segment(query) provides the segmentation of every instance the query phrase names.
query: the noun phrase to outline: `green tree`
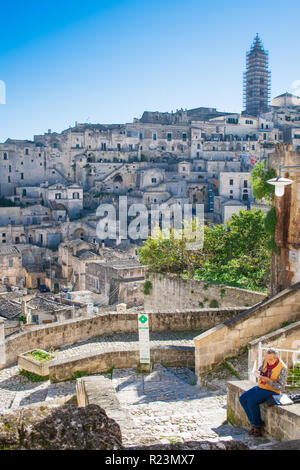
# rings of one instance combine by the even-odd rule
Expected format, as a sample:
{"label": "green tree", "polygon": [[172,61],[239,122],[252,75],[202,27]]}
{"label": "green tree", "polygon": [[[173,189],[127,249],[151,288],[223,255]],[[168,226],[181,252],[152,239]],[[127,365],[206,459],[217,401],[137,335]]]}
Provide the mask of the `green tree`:
{"label": "green tree", "polygon": [[274,169],[265,169],[265,162],[258,162],[254,167],[251,173],[250,182],[252,189],[254,197],[258,199],[258,200],[265,199],[269,202],[273,197],[275,190],[274,186],[267,183],[268,180],[276,177],[276,173]]}
{"label": "green tree", "polygon": [[152,271],[182,274],[202,280],[253,289],[265,290],[269,283],[270,263],[270,248],[268,244],[269,238],[264,222],[265,216],[261,210],[252,210],[250,211],[240,211],[238,215],[234,214],[226,226],[222,224],[216,225],[209,225],[204,227],[204,241],[203,248],[198,250],[188,250],[183,231],[181,231],[181,238],[178,238],[179,233],[172,230],[169,239],[158,229],[155,236],[148,238],[139,252],[139,258],[141,263],[148,266]]}

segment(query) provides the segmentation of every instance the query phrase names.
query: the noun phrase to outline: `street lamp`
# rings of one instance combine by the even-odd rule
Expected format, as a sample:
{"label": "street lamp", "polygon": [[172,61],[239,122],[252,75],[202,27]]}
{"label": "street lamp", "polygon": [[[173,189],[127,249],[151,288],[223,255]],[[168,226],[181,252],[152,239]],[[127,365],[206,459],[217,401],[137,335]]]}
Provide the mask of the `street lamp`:
{"label": "street lamp", "polygon": [[280,165],[279,170],[279,176],[276,178],[271,179],[266,182],[268,183],[275,186],[275,195],[279,197],[283,196],[285,188],[285,186],[292,184],[294,181],[283,177],[281,176],[283,168],[284,169],[293,169],[297,171],[300,171],[300,165],[294,165],[284,166]]}

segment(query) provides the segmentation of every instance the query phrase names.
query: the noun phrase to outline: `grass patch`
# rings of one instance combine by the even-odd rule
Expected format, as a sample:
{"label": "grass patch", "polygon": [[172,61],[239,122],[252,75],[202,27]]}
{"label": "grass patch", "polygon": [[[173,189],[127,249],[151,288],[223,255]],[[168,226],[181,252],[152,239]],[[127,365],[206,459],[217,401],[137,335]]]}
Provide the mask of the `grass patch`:
{"label": "grass patch", "polygon": [[32,372],[27,371],[23,370],[20,370],[19,374],[25,377],[32,382],[41,382],[49,380],[49,375],[45,376],[41,376]]}
{"label": "grass patch", "polygon": [[82,377],[90,375],[87,372],[83,371],[77,371],[75,372],[74,372],[72,377],[71,380],[75,380]]}
{"label": "grass patch", "polygon": [[223,364],[225,368],[226,369],[233,375],[239,379],[240,379],[240,376],[239,375],[235,370],[226,360],[226,358],[223,362]]}
{"label": "grass patch", "polygon": [[51,355],[40,350],[35,350],[31,352],[26,354],[25,356],[37,361],[41,363],[43,363],[53,359],[53,358]]}

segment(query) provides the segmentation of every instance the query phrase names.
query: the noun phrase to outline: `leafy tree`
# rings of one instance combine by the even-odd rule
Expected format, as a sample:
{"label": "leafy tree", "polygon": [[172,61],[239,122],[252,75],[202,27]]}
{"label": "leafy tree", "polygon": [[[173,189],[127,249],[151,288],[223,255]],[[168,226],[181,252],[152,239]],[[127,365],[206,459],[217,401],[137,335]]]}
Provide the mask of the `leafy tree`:
{"label": "leafy tree", "polygon": [[265,162],[258,162],[254,167],[251,173],[250,180],[250,184],[251,184],[254,197],[258,199],[258,200],[265,199],[269,202],[273,197],[275,191],[275,187],[267,183],[268,180],[276,177],[276,173],[274,169],[265,169]]}
{"label": "leafy tree", "polygon": [[234,214],[226,226],[222,224],[216,225],[209,225],[204,227],[204,239],[203,248],[198,250],[189,250],[182,230],[180,239],[178,231],[171,230],[169,239],[158,228],[155,235],[148,238],[139,252],[139,258],[141,263],[149,266],[150,271],[176,273],[212,282],[252,289],[265,290],[269,283],[270,259],[269,235],[266,230],[264,222],[265,216],[261,210],[252,210],[250,211],[240,211],[238,215]]}

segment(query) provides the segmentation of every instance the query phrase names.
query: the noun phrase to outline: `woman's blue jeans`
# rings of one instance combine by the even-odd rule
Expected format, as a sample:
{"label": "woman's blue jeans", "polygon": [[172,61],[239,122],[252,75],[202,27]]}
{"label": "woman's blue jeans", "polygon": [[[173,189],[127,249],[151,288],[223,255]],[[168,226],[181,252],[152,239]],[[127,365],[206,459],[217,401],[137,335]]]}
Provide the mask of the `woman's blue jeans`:
{"label": "woman's blue jeans", "polygon": [[256,427],[261,427],[262,423],[259,405],[267,400],[271,396],[277,394],[273,391],[263,389],[257,386],[255,386],[242,394],[239,399],[240,402],[245,411],[250,423]]}

